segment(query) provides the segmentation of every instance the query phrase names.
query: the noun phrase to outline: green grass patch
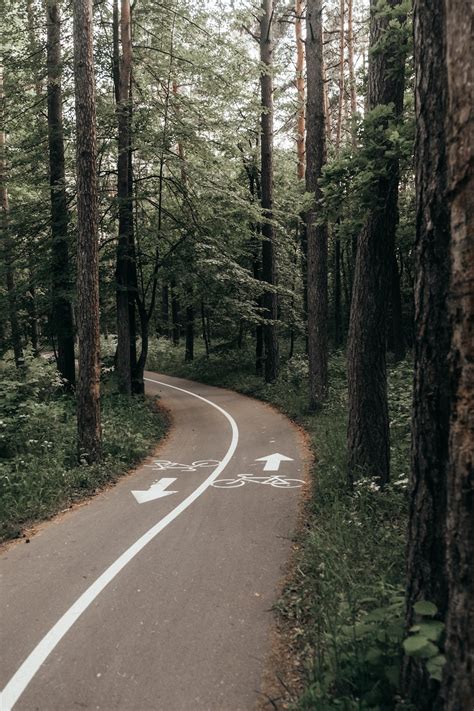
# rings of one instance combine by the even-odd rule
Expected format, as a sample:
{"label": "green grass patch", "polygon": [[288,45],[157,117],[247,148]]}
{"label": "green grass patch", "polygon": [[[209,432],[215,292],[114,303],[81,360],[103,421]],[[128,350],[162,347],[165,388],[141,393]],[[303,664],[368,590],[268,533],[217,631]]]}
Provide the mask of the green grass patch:
{"label": "green grass patch", "polygon": [[120,396],[114,390],[113,381],[107,378],[102,385],[103,462],[95,466],[77,465],[75,401],[73,396],[64,393],[55,366],[42,359],[28,358],[21,378],[11,362],[0,360],[0,540],[20,535],[23,527],[37,520],[48,517],[106,485],[146,456],[166,431],[167,424],[164,416],[150,399]]}
{"label": "green grass patch", "polygon": [[330,360],[331,385],[327,404],[315,415],[308,414],[307,405],[307,360],[301,353],[283,363],[279,380],[275,385],[265,385],[254,373],[253,355],[251,349],[233,350],[222,344],[206,359],[200,346],[194,362],[184,364],[182,351],[162,339],[152,344],[150,368],[204,382],[234,389],[274,404],[304,427],[309,434],[315,455],[313,496],[308,506],[306,524],[298,539],[298,552],[293,575],[277,608],[289,633],[294,662],[303,682],[304,692],[289,699],[293,709],[312,711],[331,709],[395,709],[401,705],[398,693],[403,634],[405,529],[407,513],[407,487],[409,462],[412,367],[407,361],[389,369],[389,392],[391,431],[392,483],[382,492],[371,480],[361,480],[350,494],[346,485],[346,446],[347,390],[344,357],[342,353],[333,354]]}

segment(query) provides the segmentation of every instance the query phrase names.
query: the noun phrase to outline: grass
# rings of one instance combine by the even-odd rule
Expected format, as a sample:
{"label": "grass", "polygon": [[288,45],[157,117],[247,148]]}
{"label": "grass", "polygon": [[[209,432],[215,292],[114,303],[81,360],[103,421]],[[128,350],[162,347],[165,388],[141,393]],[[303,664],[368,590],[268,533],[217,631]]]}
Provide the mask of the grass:
{"label": "grass", "polygon": [[152,344],[149,367],[163,372],[234,389],[272,403],[305,428],[310,437],[315,456],[313,496],[306,510],[306,524],[298,536],[294,570],[278,606],[280,621],[286,632],[292,659],[291,681],[295,675],[299,681],[281,692],[285,699],[281,708],[322,711],[329,709],[395,709],[403,706],[398,693],[403,631],[405,527],[407,512],[406,488],[408,475],[412,370],[407,361],[389,369],[389,392],[391,427],[392,483],[382,492],[369,480],[360,480],[351,495],[346,486],[346,409],[347,391],[343,353],[333,354],[330,360],[330,391],[328,401],[319,413],[312,415],[307,410],[307,360],[302,353],[283,363],[279,382],[268,386],[254,375],[252,353],[249,349],[231,350],[223,346],[207,359],[200,349],[193,363],[182,363],[182,351],[161,340]]}
{"label": "grass", "polygon": [[117,478],[149,453],[166,431],[167,423],[164,416],[150,399],[123,397],[114,392],[113,380],[106,378],[102,384],[101,393],[103,440],[103,462],[94,466],[78,465],[77,460],[75,404],[73,396],[64,393],[55,367],[42,359],[29,358],[21,380],[11,362],[0,360],[0,540],[20,536],[24,527],[35,521],[49,517],[73,503],[93,493]]}

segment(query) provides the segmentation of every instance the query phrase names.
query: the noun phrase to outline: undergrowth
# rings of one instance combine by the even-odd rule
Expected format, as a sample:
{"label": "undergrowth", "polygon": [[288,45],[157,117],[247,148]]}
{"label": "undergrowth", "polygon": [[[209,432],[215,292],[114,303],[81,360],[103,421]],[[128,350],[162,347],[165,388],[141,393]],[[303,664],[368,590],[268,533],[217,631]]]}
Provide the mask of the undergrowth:
{"label": "undergrowth", "polygon": [[392,483],[382,491],[370,480],[360,480],[351,495],[346,486],[346,408],[347,390],[343,353],[333,354],[330,361],[331,382],[328,401],[319,413],[312,415],[307,410],[307,362],[304,355],[297,355],[283,364],[279,381],[273,385],[265,385],[254,373],[253,359],[251,350],[232,350],[221,344],[207,359],[201,351],[192,363],[182,363],[182,351],[159,339],[150,349],[150,369],[234,389],[274,404],[303,426],[310,436],[315,456],[312,499],[308,505],[305,529],[298,534],[294,572],[278,605],[278,611],[290,638],[294,674],[302,683],[296,685],[283,708],[322,711],[329,709],[394,709],[403,706],[398,694],[403,634],[405,524],[406,520],[412,371],[409,363],[405,362],[389,369],[389,394],[391,429]]}
{"label": "undergrowth", "polygon": [[55,366],[42,359],[29,357],[20,374],[11,361],[0,360],[0,540],[20,535],[23,527],[33,521],[47,517],[102,487],[148,454],[151,448],[163,435],[166,428],[165,418],[148,399],[120,396],[114,390],[113,380],[106,376],[102,385],[103,462],[90,466],[77,464],[75,401],[72,395],[65,393]]}

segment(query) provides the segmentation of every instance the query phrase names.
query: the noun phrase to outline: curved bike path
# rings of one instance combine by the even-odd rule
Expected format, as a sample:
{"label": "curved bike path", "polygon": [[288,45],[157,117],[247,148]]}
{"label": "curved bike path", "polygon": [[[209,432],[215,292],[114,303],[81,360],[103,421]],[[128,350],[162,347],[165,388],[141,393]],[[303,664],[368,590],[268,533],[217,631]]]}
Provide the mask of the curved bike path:
{"label": "curved bike path", "polygon": [[[245,711],[255,708],[262,686],[262,677],[270,648],[271,615],[288,559],[303,487],[305,460],[310,459],[296,428],[284,417],[266,405],[234,392],[147,372],[147,393],[158,394],[174,420],[170,434],[151,458],[112,488],[41,527],[30,543],[9,545],[0,557],[0,711],[67,711],[75,709],[100,709],[106,711]],[[288,459],[262,459],[278,452]]]}

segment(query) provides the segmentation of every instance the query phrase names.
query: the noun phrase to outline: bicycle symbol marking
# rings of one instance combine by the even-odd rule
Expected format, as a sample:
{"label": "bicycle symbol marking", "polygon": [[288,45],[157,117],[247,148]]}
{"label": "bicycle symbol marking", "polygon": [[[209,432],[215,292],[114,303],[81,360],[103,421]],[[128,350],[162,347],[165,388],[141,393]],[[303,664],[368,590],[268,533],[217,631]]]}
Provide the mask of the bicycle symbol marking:
{"label": "bicycle symbol marking", "polygon": [[204,460],[198,460],[190,464],[186,464],[164,460],[154,460],[152,464],[148,464],[144,466],[154,469],[156,471],[165,471],[170,470],[186,472],[187,471],[193,472],[202,468],[215,468],[220,464],[220,460],[208,459]]}
{"label": "bicycle symbol marking", "polygon": [[305,484],[303,480],[294,479],[276,475],[268,476],[255,476],[251,474],[240,474],[234,479],[219,479],[213,482],[212,486],[216,488],[221,488],[225,489],[242,487],[247,483],[253,483],[265,485],[269,485],[275,488],[287,489],[292,488],[298,488]]}

